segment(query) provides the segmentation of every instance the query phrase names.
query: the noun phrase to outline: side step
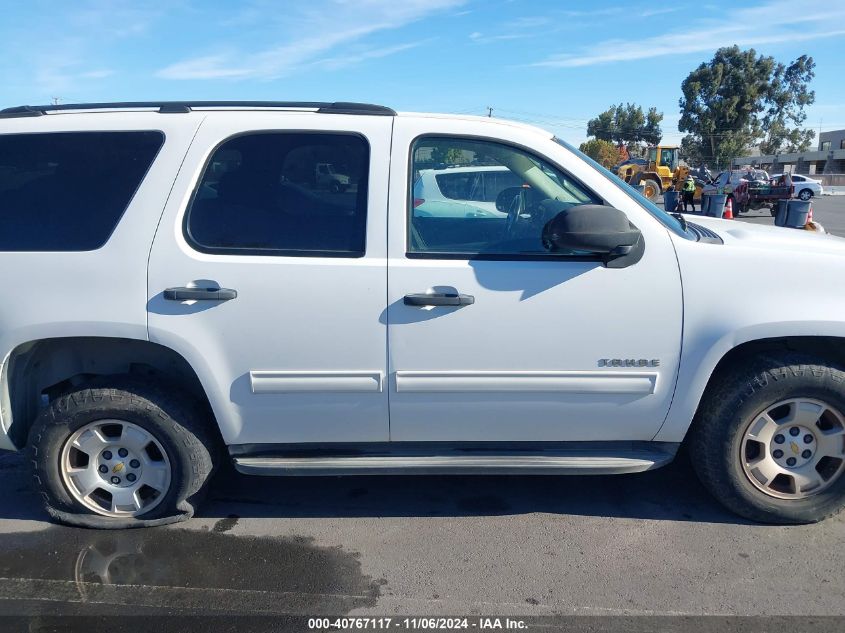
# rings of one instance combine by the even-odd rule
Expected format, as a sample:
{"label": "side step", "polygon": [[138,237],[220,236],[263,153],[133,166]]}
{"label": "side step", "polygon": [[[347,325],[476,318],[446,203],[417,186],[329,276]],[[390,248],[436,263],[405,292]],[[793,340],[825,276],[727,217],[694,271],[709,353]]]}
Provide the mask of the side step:
{"label": "side step", "polygon": [[392,475],[417,474],[450,475],[460,474],[473,475],[504,474],[533,475],[572,475],[637,473],[667,465],[674,457],[678,445],[662,444],[649,450],[606,451],[588,450],[540,450],[533,454],[527,451],[520,451],[513,454],[491,454],[485,451],[473,452],[446,451],[450,454],[416,455],[316,455],[268,455],[256,456],[242,455],[233,457],[235,468],[241,473],[255,475]]}

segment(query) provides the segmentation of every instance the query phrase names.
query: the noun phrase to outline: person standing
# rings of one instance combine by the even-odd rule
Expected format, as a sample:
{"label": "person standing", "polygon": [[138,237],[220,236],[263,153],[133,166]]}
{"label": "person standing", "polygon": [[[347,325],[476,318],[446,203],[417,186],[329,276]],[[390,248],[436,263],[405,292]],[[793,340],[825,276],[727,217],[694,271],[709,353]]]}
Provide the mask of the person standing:
{"label": "person standing", "polygon": [[692,206],[692,212],[695,212],[694,200],[695,188],[695,182],[692,176],[688,176],[684,183],[682,190],[683,202],[683,209],[686,213],[688,204]]}

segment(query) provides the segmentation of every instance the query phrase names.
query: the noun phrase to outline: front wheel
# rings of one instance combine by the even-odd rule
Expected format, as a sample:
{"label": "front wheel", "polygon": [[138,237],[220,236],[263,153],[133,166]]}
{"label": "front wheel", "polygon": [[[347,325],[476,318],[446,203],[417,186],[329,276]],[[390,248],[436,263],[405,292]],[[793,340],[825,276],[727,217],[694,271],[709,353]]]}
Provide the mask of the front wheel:
{"label": "front wheel", "polygon": [[804,355],[784,352],[763,355],[736,366],[708,388],[690,432],[688,441],[694,467],[705,487],[727,507],[743,517],[766,523],[812,523],[836,514],[845,503],[845,369],[830,362]]}
{"label": "front wheel", "polygon": [[807,201],[811,199],[813,196],[813,192],[809,189],[803,189],[798,193],[798,198],[803,201]]}
{"label": "front wheel", "polygon": [[661,191],[660,185],[654,179],[646,179],[639,182],[644,186],[643,193],[645,197],[653,202],[657,201]]}
{"label": "front wheel", "polygon": [[157,525],[191,518],[213,469],[214,444],[194,403],[149,384],[129,378],[114,378],[105,382],[100,380],[78,388],[54,401],[39,415],[30,432],[30,447],[36,483],[45,500],[47,512],[61,522],[88,527],[112,528]]}

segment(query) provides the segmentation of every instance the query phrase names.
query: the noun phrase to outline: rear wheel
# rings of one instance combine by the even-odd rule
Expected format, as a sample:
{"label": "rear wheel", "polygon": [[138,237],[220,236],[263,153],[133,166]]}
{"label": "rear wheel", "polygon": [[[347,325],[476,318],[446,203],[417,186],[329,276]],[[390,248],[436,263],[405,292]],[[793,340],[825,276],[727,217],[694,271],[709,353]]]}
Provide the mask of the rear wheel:
{"label": "rear wheel", "polygon": [[811,199],[813,196],[813,192],[809,189],[803,189],[798,193],[798,198],[803,201],[807,201]]}
{"label": "rear wheel", "polygon": [[191,517],[213,469],[214,443],[198,414],[199,409],[190,401],[131,378],[118,378],[91,383],[61,397],[42,412],[30,431],[30,444],[36,480],[50,515],[62,522],[89,527],[134,527],[174,522]]}
{"label": "rear wheel", "polygon": [[776,523],[804,523],[815,522],[837,513],[845,503],[845,370],[827,361],[793,353],[782,353],[762,356],[746,362],[720,378],[715,386],[709,387],[690,432],[689,445],[694,467],[705,486],[726,506],[738,514],[756,521]]}

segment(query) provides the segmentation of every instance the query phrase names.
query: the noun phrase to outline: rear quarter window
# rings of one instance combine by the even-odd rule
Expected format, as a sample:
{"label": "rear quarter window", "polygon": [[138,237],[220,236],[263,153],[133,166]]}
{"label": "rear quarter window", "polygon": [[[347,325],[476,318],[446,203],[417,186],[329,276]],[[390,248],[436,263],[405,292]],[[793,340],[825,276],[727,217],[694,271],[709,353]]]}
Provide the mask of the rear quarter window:
{"label": "rear quarter window", "polygon": [[102,247],[111,235],[163,144],[164,136],[160,131],[111,131],[107,132],[73,132],[0,135],[0,251],[90,251]]}

